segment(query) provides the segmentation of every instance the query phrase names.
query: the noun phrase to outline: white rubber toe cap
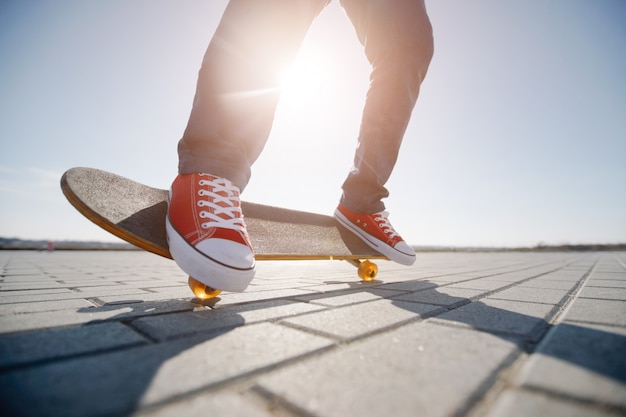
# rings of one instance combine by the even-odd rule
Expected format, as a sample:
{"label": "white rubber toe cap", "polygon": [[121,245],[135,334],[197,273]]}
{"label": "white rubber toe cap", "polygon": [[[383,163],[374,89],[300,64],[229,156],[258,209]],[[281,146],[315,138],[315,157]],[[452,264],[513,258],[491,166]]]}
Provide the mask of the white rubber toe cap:
{"label": "white rubber toe cap", "polygon": [[196,249],[203,253],[208,255],[214,260],[231,268],[244,269],[252,268],[254,265],[254,255],[248,247],[238,243],[222,239],[207,239],[197,244]]}
{"label": "white rubber toe cap", "polygon": [[392,257],[390,256],[391,259],[403,265],[411,266],[415,262],[416,258],[415,250],[409,246],[406,242],[400,241],[394,246],[395,256]]}

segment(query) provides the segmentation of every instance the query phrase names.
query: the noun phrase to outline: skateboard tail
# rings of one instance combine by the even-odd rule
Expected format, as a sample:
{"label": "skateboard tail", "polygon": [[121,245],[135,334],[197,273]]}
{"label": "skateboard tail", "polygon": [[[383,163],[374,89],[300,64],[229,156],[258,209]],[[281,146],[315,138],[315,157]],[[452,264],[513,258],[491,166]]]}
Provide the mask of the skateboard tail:
{"label": "skateboard tail", "polygon": [[[120,226],[126,219],[116,222],[109,220],[98,213],[98,208],[80,198],[74,191],[83,189],[88,185],[81,168],[73,168],[64,173],[60,181],[61,189],[68,202],[84,216],[92,222],[113,235],[137,247],[160,256],[170,259],[173,259],[166,246],[156,244],[147,239],[128,230]],[[94,196],[91,194],[84,194],[87,196]]]}

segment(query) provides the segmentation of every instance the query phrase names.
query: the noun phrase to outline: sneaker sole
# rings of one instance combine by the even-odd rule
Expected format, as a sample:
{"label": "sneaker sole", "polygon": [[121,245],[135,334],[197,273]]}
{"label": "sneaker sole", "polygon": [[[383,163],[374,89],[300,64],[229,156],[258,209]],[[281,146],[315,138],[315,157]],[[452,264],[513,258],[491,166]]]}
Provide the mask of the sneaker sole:
{"label": "sneaker sole", "polygon": [[408,266],[412,265],[416,259],[415,253],[409,254],[398,250],[390,246],[384,242],[365,232],[356,226],[342,213],[337,209],[334,214],[335,219],[342,225],[358,237],[366,244],[373,249],[377,251],[391,260],[400,264]]}
{"label": "sneaker sole", "polygon": [[183,271],[193,278],[208,286],[225,291],[239,292],[244,291],[252,280],[255,274],[255,265],[244,269],[231,267],[222,263],[199,251],[188,243],[176,230],[171,224],[168,217],[166,219],[166,228],[170,254],[175,261]]}

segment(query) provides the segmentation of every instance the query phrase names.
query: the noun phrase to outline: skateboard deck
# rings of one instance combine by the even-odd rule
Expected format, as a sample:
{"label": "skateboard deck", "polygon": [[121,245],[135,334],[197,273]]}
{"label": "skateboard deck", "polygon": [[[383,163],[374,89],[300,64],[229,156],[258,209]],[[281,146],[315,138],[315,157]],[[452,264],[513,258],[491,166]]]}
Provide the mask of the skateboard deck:
{"label": "skateboard deck", "polygon": [[[171,259],[165,231],[168,191],[151,187],[112,173],[96,169],[78,167],[67,170],[61,178],[61,188],[68,201],[82,214],[97,225],[118,237],[142,249]],[[269,206],[243,201],[242,210],[257,260],[347,260],[359,267],[359,276],[365,280],[374,280],[378,268],[367,259],[387,259],[344,228],[332,217],[324,215]]]}

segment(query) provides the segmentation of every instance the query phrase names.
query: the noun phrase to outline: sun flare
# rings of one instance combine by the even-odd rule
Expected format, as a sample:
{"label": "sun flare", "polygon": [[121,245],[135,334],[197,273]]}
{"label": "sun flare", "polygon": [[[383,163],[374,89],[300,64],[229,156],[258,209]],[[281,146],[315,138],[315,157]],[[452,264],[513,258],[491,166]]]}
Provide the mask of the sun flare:
{"label": "sun flare", "polygon": [[306,105],[318,95],[326,84],[328,80],[328,68],[318,59],[300,57],[290,66],[284,71],[281,77],[281,99],[287,104],[291,106],[299,106]]}

